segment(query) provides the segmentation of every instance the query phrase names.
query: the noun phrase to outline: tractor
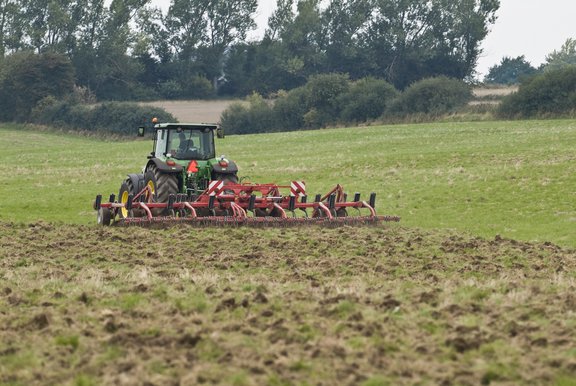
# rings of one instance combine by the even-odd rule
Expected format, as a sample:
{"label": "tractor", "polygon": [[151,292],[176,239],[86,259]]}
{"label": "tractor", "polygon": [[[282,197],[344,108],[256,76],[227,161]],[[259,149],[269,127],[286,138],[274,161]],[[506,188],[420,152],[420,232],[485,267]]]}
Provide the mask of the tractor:
{"label": "tractor", "polygon": [[[214,134],[220,138],[224,137],[223,132],[216,124],[161,123],[154,126],[153,150],[150,154],[141,174],[129,174],[125,181],[121,185],[118,198],[120,203],[126,205],[130,197],[133,197],[147,185],[154,202],[168,202],[170,195],[183,194],[191,198],[196,197],[206,190],[210,181],[219,180],[229,183],[238,183],[237,173],[238,169],[235,163],[222,156],[216,158]],[[127,218],[130,214],[124,209],[119,212],[120,218]],[[137,132],[140,137],[145,136],[145,127],[140,127]],[[166,211],[160,210],[154,210],[155,215]]]}

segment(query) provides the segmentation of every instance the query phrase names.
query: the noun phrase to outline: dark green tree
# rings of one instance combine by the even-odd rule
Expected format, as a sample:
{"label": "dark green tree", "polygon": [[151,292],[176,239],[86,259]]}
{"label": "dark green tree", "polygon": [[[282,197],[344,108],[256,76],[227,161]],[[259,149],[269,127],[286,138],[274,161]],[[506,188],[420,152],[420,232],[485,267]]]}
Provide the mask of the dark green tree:
{"label": "dark green tree", "polygon": [[480,44],[488,32],[488,26],[495,22],[495,13],[499,7],[499,0],[467,0],[456,2],[449,0],[440,0],[432,2],[427,0],[374,0],[375,4],[369,23],[361,32],[362,47],[369,52],[371,62],[375,67],[374,76],[386,78],[397,87],[404,88],[418,79],[439,75],[464,79],[472,76],[480,50]]}
{"label": "dark green tree", "polygon": [[207,24],[206,37],[207,35],[206,44],[202,46],[202,49],[200,54],[203,60],[204,70],[209,79],[212,79],[214,89],[217,93],[219,85],[219,79],[225,75],[223,71],[225,60],[225,53],[233,43],[237,43],[245,40],[248,31],[252,29],[256,26],[253,18],[257,8],[257,0],[211,0],[206,15]]}
{"label": "dark green tree", "polygon": [[530,65],[526,60],[524,55],[514,58],[504,57],[499,64],[491,67],[484,79],[485,83],[506,85],[517,84],[522,77],[529,76],[535,74],[538,70]]}
{"label": "dark green tree", "polygon": [[71,93],[74,87],[74,69],[69,59],[64,55],[51,52],[44,53],[40,55],[28,51],[12,54],[4,59],[0,81],[0,118],[4,121],[17,120],[26,121],[35,105],[43,99],[50,96],[57,98],[62,98]]}
{"label": "dark green tree", "polygon": [[321,46],[326,55],[326,63],[330,72],[348,73],[353,78],[361,78],[373,72],[375,66],[366,58],[366,52],[359,39],[363,29],[367,26],[373,11],[373,0],[332,0],[323,12],[321,17],[322,33]]}

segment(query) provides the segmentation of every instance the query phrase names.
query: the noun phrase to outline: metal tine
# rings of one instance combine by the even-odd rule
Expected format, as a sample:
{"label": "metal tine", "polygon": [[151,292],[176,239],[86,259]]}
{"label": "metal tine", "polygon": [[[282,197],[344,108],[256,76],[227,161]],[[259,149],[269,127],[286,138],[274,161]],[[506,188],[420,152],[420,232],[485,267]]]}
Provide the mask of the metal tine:
{"label": "metal tine", "polygon": [[376,193],[371,193],[370,197],[369,204],[373,209],[375,209],[376,195]]}
{"label": "metal tine", "polygon": [[296,196],[290,196],[289,201],[289,208],[288,208],[290,212],[294,212],[295,208],[296,198]]}
{"label": "metal tine", "polygon": [[100,210],[101,206],[102,199],[102,195],[97,195],[96,198],[94,205],[95,210]]}
{"label": "metal tine", "polygon": [[255,206],[256,196],[253,194],[252,194],[249,199],[248,210],[252,212],[254,212]]}
{"label": "metal tine", "polygon": [[176,196],[172,194],[169,197],[167,207],[168,211],[169,210],[173,209],[173,206],[175,202],[176,198]]}

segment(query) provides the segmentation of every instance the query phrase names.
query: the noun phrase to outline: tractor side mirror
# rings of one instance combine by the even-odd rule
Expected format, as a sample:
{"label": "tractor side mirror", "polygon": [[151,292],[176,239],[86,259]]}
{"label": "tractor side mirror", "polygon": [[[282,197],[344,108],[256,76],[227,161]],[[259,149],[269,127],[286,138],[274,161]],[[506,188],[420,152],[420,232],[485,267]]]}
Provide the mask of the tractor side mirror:
{"label": "tractor side mirror", "polygon": [[142,126],[138,128],[138,137],[144,137],[145,133],[145,127]]}
{"label": "tractor side mirror", "polygon": [[225,138],[224,130],[220,127],[218,127],[216,131],[217,138],[221,139]]}

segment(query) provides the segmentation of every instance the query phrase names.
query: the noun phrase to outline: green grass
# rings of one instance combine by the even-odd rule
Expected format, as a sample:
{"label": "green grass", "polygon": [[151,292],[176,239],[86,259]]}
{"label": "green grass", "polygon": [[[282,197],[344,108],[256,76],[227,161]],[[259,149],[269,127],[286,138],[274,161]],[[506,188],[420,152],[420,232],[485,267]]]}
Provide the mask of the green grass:
{"label": "green grass", "polygon": [[[379,214],[401,215],[403,225],[430,229],[451,228],[490,238],[496,235],[522,240],[549,241],[571,247],[576,246],[576,235],[572,230],[576,221],[575,201],[576,171],[573,152],[576,145],[576,123],[572,120],[416,124],[227,137],[217,143],[217,152],[237,161],[241,176],[248,176],[250,181],[288,184],[292,180],[305,180],[309,194],[324,193],[339,182],[349,193],[362,192],[365,198],[371,191],[378,194],[377,207]],[[72,135],[23,130],[17,126],[4,126],[0,131],[0,157],[3,167],[0,173],[0,220],[22,222],[44,221],[81,224],[95,224],[95,214],[91,207],[95,195],[117,193],[125,174],[140,172],[153,145],[146,141],[109,142]]]}

